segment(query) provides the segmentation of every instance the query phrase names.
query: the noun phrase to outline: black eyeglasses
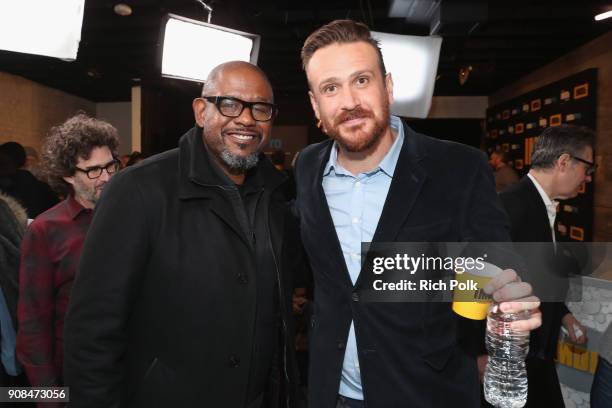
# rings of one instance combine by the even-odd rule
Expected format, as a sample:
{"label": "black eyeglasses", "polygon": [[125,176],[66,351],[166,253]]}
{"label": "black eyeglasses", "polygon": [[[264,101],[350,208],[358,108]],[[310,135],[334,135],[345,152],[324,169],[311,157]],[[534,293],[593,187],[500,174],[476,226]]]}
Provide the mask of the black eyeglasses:
{"label": "black eyeglasses", "polygon": [[99,178],[102,174],[103,170],[106,170],[107,174],[111,175],[118,171],[120,167],[120,162],[116,159],[103,166],[99,166],[91,167],[86,169],[82,169],[76,166],[75,169],[82,172],[86,174],[89,179],[95,179]]}
{"label": "black eyeglasses", "polygon": [[202,98],[214,104],[222,115],[233,118],[238,117],[241,115],[246,106],[250,109],[253,119],[263,122],[271,120],[275,115],[277,111],[277,108],[274,104],[262,102],[248,102],[234,97],[224,96],[203,96]]}
{"label": "black eyeglasses", "polygon": [[571,155],[570,156],[571,158],[587,165],[586,172],[585,172],[587,176],[591,176],[595,173],[597,169],[597,165],[594,163],[578,157]]}

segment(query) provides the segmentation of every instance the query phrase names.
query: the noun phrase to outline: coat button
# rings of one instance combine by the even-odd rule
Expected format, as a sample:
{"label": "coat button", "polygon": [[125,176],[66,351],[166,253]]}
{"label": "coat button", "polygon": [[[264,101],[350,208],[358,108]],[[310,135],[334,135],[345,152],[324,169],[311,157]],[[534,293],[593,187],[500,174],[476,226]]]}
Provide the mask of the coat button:
{"label": "coat button", "polygon": [[237,276],[237,279],[239,283],[243,284],[247,284],[248,282],[248,277],[247,275],[243,273],[239,273]]}
{"label": "coat button", "polygon": [[229,358],[229,363],[232,368],[236,368],[239,367],[240,363],[240,358],[235,355],[231,355]]}
{"label": "coat button", "polygon": [[311,328],[314,328],[315,326],[315,319],[313,316],[311,319]]}
{"label": "coat button", "polygon": [[351,297],[354,302],[359,302],[359,294],[357,292],[353,292]]}
{"label": "coat button", "polygon": [[345,344],[342,342],[338,342],[337,344],[337,348],[340,350],[344,349],[345,348]]}

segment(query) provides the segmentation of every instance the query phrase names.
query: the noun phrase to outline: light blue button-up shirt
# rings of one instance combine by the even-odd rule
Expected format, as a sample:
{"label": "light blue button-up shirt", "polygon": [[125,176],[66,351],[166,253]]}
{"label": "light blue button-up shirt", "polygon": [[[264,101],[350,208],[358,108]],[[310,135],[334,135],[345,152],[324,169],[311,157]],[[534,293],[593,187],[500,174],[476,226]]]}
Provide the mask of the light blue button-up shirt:
{"label": "light blue button-up shirt", "polygon": [[[404,139],[404,132],[401,120],[397,117],[391,116],[390,126],[398,133],[396,139],[388,152],[376,168],[368,172],[354,175],[342,167],[337,161],[337,147],[334,142],[329,159],[324,170],[322,184],[349,274],[353,284],[357,281],[362,265],[361,260],[361,242],[371,242],[377,227],[392,179]],[[344,358],[339,394],[354,399],[363,400],[359,363],[354,326],[352,321],[350,328]]]}

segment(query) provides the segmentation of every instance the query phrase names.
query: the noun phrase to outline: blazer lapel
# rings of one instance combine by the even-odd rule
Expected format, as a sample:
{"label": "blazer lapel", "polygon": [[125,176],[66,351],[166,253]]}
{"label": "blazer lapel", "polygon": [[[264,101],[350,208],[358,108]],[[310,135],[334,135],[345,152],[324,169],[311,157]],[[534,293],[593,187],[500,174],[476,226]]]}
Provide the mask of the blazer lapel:
{"label": "blazer lapel", "polygon": [[423,185],[427,177],[425,170],[420,166],[419,161],[420,151],[418,141],[418,135],[413,132],[404,124],[405,133],[403,145],[396,166],[393,177],[381,215],[373,238],[373,242],[393,242],[398,234],[400,229],[409,215],[417,199]]}
{"label": "blazer lapel", "polygon": [[344,283],[349,286],[353,286],[344,258],[338,236],[336,231],[322,184],[323,173],[333,145],[330,140],[328,148],[322,149],[317,158],[315,168],[317,172],[316,177],[310,178],[313,182],[308,191],[315,192],[311,200],[307,200],[313,203],[311,208],[313,215],[311,219],[317,220],[317,225],[312,229],[316,229],[321,235],[322,242],[326,242],[330,244],[321,246],[321,250],[328,250],[328,255],[337,265],[336,271],[342,271]]}

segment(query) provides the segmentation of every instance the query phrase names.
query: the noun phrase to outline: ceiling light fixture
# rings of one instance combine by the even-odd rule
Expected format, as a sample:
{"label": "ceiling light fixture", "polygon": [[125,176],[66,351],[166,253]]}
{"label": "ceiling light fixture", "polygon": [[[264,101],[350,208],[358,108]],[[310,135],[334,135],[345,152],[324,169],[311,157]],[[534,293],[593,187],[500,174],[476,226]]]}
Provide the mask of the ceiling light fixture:
{"label": "ceiling light fixture", "polygon": [[466,65],[468,66],[464,66],[459,69],[459,82],[462,87],[467,81],[471,72],[472,72],[473,68],[471,65]]}
{"label": "ceiling light fixture", "polygon": [[612,10],[608,11],[597,15],[593,18],[597,21],[599,21],[612,17]]}
{"label": "ceiling light fixture", "polygon": [[100,71],[94,67],[90,68],[89,68],[86,73],[88,77],[95,79],[98,79],[102,77],[102,75]]}
{"label": "ceiling light fixture", "polygon": [[[161,73],[163,77],[183,79],[199,82],[205,81],[211,69],[222,63],[236,60],[247,61],[253,64],[257,63],[261,36],[243,32],[224,27],[206,23],[171,14],[167,14],[162,22],[163,43],[161,49]],[[205,44],[207,52],[194,53],[189,47],[184,46],[189,43]]]}
{"label": "ceiling light fixture", "polygon": [[131,7],[127,4],[123,3],[118,3],[114,5],[113,10],[117,15],[124,16],[129,16],[131,15],[133,11]]}
{"label": "ceiling light fixture", "polygon": [[393,75],[394,91],[394,101],[391,107],[391,112],[395,115],[412,118],[426,118],[430,109],[439,59],[442,38],[437,36],[416,36],[392,34],[372,31],[372,37],[379,41],[385,67],[387,71]]}
{"label": "ceiling light fixture", "polygon": [[202,0],[195,0],[202,5],[206,12],[208,12],[207,23],[211,24],[211,20],[213,9],[207,4]]}
{"label": "ceiling light fixture", "polygon": [[61,59],[73,62],[76,58],[81,38],[84,8],[84,0],[73,0],[51,1],[29,0],[9,1],[0,1],[0,50],[47,56]]}

